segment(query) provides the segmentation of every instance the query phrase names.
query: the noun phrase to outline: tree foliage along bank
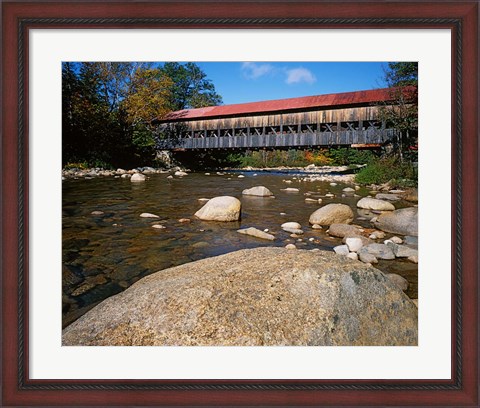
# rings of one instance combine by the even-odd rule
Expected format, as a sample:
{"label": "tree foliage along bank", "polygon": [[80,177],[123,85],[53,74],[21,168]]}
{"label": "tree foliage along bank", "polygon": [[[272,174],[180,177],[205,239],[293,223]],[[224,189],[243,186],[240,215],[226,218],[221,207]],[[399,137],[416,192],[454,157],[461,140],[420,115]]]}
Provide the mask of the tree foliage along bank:
{"label": "tree foliage along bank", "polygon": [[171,111],[222,104],[222,98],[216,91],[213,84],[196,64],[191,62],[183,64],[170,62],[163,65],[141,62],[63,62],[62,67],[62,131],[63,151],[62,164],[72,163],[89,167],[130,167],[150,165],[154,162],[156,141],[150,124],[152,119],[162,116]]}
{"label": "tree foliage along bank", "polygon": [[389,62],[385,68],[383,80],[386,86],[392,89],[391,96],[394,102],[393,106],[383,106],[380,110],[381,119],[385,120],[393,125],[400,132],[397,140],[393,141],[393,149],[389,154],[385,154],[379,160],[371,162],[357,174],[356,181],[362,184],[382,184],[388,182],[399,187],[409,187],[416,186],[418,182],[418,171],[416,163],[417,159],[418,137],[418,62]]}

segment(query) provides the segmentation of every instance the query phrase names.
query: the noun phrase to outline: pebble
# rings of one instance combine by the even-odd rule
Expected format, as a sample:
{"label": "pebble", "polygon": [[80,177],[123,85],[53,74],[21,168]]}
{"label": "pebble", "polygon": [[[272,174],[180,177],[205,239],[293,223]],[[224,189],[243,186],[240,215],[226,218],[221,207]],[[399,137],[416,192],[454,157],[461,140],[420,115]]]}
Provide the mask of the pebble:
{"label": "pebble", "polygon": [[295,245],[293,244],[288,244],[284,247],[287,249],[297,249]]}
{"label": "pebble", "polygon": [[325,197],[331,198],[334,197],[334,194],[330,193],[326,193],[328,194],[325,194]]}
{"label": "pebble", "polygon": [[322,226],[321,226],[317,224],[313,224],[312,227],[312,229],[322,229]]}
{"label": "pebble", "polygon": [[151,226],[153,227],[151,228],[161,229],[165,229],[166,227],[160,224],[155,224]]}
{"label": "pebble", "polygon": [[171,175],[169,175],[168,177],[167,175],[167,179],[171,179],[175,178]]}
{"label": "pebble", "polygon": [[333,182],[332,183],[331,181],[330,186],[337,186],[337,183]]}
{"label": "pebble", "polygon": [[286,189],[281,189],[282,191],[289,192],[299,192],[299,189],[297,188],[284,188]]}
{"label": "pebble", "polygon": [[310,203],[316,203],[319,202],[315,199],[309,198],[305,198],[305,202]]}
{"label": "pebble", "polygon": [[296,222],[286,222],[281,225],[281,228],[288,228],[297,229],[301,229],[301,224],[300,224]]}
{"label": "pebble", "polygon": [[282,216],[286,216],[287,214],[283,212],[281,212],[280,215]]}
{"label": "pebble", "polygon": [[102,211],[93,211],[92,210],[91,215],[102,215],[105,213]]}
{"label": "pebble", "polygon": [[190,223],[191,221],[190,219],[186,218],[182,218],[177,220],[181,223]]}
{"label": "pebble", "polygon": [[394,236],[390,238],[390,242],[391,241],[396,244],[402,244],[403,240],[400,238],[396,236]]}
{"label": "pebble", "polygon": [[349,238],[346,238],[346,244],[351,252],[356,252],[362,248],[363,244],[363,242],[361,238],[358,238],[353,237]]}
{"label": "pebble", "polygon": [[159,216],[154,214],[148,213],[144,213],[140,214],[140,217],[145,218],[160,218]]}
{"label": "pebble", "polygon": [[205,173],[205,175],[209,176],[211,174],[209,173]]}
{"label": "pebble", "polygon": [[145,175],[138,173],[136,173],[132,175],[130,181],[133,182],[142,182],[146,180],[146,176],[143,176]]}
{"label": "pebble", "polygon": [[238,178],[243,178],[246,176],[242,175],[238,175]]}
{"label": "pebble", "polygon": [[314,240],[313,236],[312,238],[309,238],[310,243],[311,242],[315,241]]}
{"label": "pebble", "polygon": [[176,176],[183,177],[183,176],[187,176],[189,174],[183,171],[177,171],[173,174]]}
{"label": "pebble", "polygon": [[322,199],[320,197],[318,200],[319,205],[320,204],[322,203]]}

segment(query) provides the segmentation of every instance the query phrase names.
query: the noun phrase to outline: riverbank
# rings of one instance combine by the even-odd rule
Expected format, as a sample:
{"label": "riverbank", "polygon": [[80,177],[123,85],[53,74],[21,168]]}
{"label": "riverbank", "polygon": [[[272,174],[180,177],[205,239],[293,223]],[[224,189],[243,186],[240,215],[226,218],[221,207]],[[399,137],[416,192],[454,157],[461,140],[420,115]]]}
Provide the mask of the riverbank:
{"label": "riverbank", "polygon": [[[316,166],[312,164],[304,167],[291,167],[281,166],[277,167],[257,168],[249,166],[242,168],[224,168],[206,171],[207,174],[218,172],[223,173],[241,174],[245,172],[250,172],[266,174],[272,173],[274,174],[299,175],[305,175],[309,177],[303,181],[325,181],[349,183],[354,183],[355,173],[364,166],[360,165],[348,166]],[[78,168],[62,169],[62,180],[69,179],[90,179],[96,177],[101,177],[128,178],[135,174],[141,173],[145,175],[160,174],[168,174],[175,175],[176,172],[191,172],[188,169],[176,166],[168,169],[164,168],[142,167],[126,170],[121,168],[114,170],[106,170],[102,168],[92,168],[82,169]]]}

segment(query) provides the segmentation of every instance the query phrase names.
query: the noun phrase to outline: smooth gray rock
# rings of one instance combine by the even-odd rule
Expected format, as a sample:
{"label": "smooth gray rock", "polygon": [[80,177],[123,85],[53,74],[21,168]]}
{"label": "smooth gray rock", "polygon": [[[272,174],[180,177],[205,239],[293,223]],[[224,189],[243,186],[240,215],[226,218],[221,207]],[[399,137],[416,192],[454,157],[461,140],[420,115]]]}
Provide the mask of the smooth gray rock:
{"label": "smooth gray rock", "polygon": [[389,233],[413,236],[418,236],[418,207],[410,207],[397,210],[379,215],[375,223],[374,222],[375,227]]}
{"label": "smooth gray rock", "polygon": [[240,219],[241,207],[241,202],[237,198],[228,196],[222,196],[218,197],[215,197],[211,199],[199,210],[194,215],[202,220],[213,221],[220,221],[225,222],[236,221]]}
{"label": "smooth gray rock", "polygon": [[394,194],[386,193],[378,193],[375,197],[376,199],[383,200],[393,201],[397,201],[401,199],[398,195]]}
{"label": "smooth gray rock", "polygon": [[359,250],[363,247],[363,242],[361,238],[353,237],[350,237],[346,238],[346,244],[348,247],[349,251],[353,252],[357,252]]}
{"label": "smooth gray rock", "polygon": [[354,217],[353,212],[349,206],[344,204],[335,204],[331,203],[333,204],[328,204],[320,208],[310,215],[309,220],[310,224],[326,225],[330,225],[336,223],[340,223],[349,224],[353,221]]}
{"label": "smooth gray rock", "polygon": [[284,248],[266,247],[239,251],[170,268],[143,278],[121,293],[105,300],[63,330],[62,346],[192,346],[196,345],[225,346],[398,346],[417,345],[418,328],[417,309],[404,293],[375,268],[336,255],[332,252],[300,250],[290,251]]}
{"label": "smooth gray rock", "polygon": [[241,229],[237,230],[237,232],[243,234],[255,237],[262,239],[269,240],[273,241],[276,238],[271,234],[269,234],[265,232],[253,227],[248,227],[250,228]]}
{"label": "smooth gray rock", "polygon": [[387,245],[391,248],[396,257],[401,258],[408,258],[412,256],[417,256],[418,258],[418,250],[404,245],[395,244],[394,242],[389,242]]}
{"label": "smooth gray rock", "polygon": [[263,186],[256,186],[251,188],[243,190],[242,193],[244,195],[254,196],[265,197],[269,197],[273,196],[273,193],[267,188]]}
{"label": "smooth gray rock", "polygon": [[377,259],[381,259],[390,260],[395,259],[395,256],[393,250],[388,246],[384,244],[373,243],[365,246],[360,249],[359,252],[366,252],[370,254],[375,256]]}
{"label": "smooth gray rock", "polygon": [[132,175],[130,179],[131,182],[142,182],[146,180],[146,176],[140,173],[136,173]]}
{"label": "smooth gray rock", "polygon": [[360,260],[365,263],[375,264],[379,262],[378,261],[376,257],[366,251],[359,250],[359,252],[357,253]]}
{"label": "smooth gray rock", "polygon": [[285,222],[287,223],[283,223],[281,226],[282,229],[285,228],[301,229],[302,225],[296,222]]}
{"label": "smooth gray rock", "polygon": [[355,236],[360,234],[361,232],[359,227],[357,226],[347,224],[343,224],[335,223],[336,224],[331,224],[328,231],[329,235],[342,238],[346,236]]}
{"label": "smooth gray rock", "polygon": [[391,211],[395,210],[395,208],[390,202],[381,200],[374,198],[364,197],[357,202],[357,207],[359,208],[378,211]]}
{"label": "smooth gray rock", "polygon": [[333,248],[334,252],[339,255],[345,256],[349,254],[349,249],[347,245],[341,245]]}

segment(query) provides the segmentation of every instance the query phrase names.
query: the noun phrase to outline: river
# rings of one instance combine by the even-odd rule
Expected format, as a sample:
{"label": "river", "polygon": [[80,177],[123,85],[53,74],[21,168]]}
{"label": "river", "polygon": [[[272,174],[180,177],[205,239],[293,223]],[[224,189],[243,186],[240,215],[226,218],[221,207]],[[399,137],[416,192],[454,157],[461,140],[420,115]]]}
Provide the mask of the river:
{"label": "river", "polygon": [[[354,223],[371,229],[370,221],[363,219],[366,214],[357,212],[356,205],[359,197],[349,196],[342,197],[342,189],[351,185],[340,183],[334,186],[324,181],[302,182],[300,175],[271,172],[244,171],[219,174],[191,173],[187,176],[168,179],[168,174],[151,174],[146,182],[133,183],[128,179],[109,177],[97,177],[90,179],[67,179],[63,181],[62,201],[63,281],[62,287],[63,327],[71,323],[105,298],[120,292],[144,276],[169,267],[241,249],[272,245],[282,246],[294,242],[298,248],[330,250],[341,243],[341,239],[330,237],[324,230],[313,230],[308,223],[309,215],[321,206],[332,202],[350,205],[357,217]],[[203,204],[197,200],[222,195],[234,196],[242,200],[242,221],[226,223],[200,221],[193,215]],[[417,264],[397,259],[393,261],[381,261],[375,266],[382,271],[401,275],[409,281],[408,296],[417,299]],[[251,226],[275,233],[276,241],[267,241],[237,233],[237,229]],[[274,192],[275,198],[266,198],[242,196],[242,190],[261,184]],[[288,221],[299,222],[306,233],[299,238],[292,238],[288,233],[281,230],[280,225]],[[159,215],[157,219],[139,217],[144,212]],[[281,190],[292,186],[301,190],[296,193],[288,193]],[[305,198],[322,198],[322,204],[306,202]],[[355,193],[361,196],[368,196],[368,190],[362,188]],[[396,208],[412,205],[404,202],[396,202]],[[153,224],[164,224],[164,229],[151,228]],[[324,197],[327,193],[335,194],[334,198]],[[179,222],[183,218],[191,222]],[[99,210],[102,214],[94,215]]]}

